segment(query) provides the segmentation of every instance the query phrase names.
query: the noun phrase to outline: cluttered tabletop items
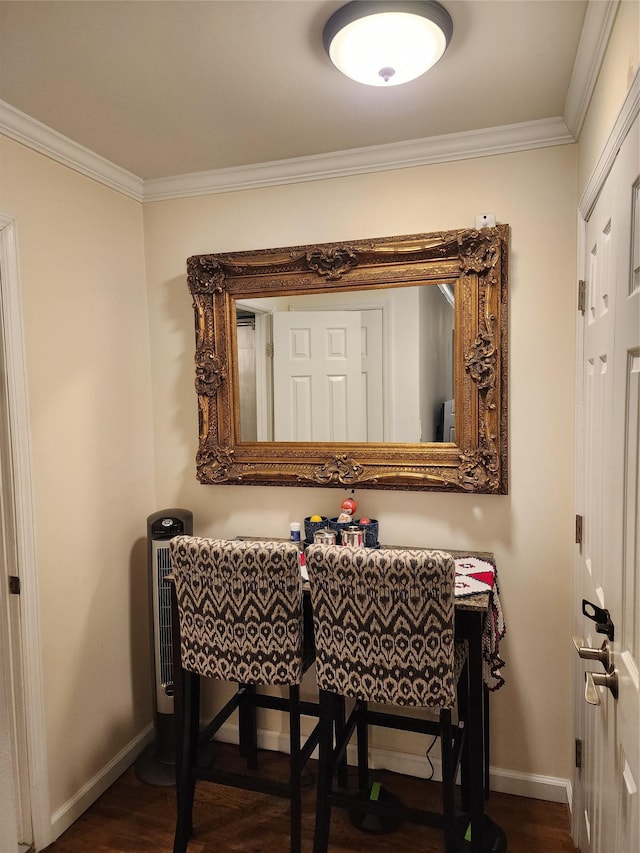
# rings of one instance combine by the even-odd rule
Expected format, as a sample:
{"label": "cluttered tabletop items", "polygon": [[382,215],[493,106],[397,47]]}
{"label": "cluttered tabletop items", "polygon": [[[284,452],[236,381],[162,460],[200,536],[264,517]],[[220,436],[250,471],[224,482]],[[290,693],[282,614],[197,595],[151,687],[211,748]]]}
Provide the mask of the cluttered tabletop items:
{"label": "cluttered tabletop items", "polygon": [[[352,492],[351,496],[342,501],[339,514],[335,517],[329,518],[319,515],[312,515],[304,519],[304,548],[314,543],[325,544],[343,544],[376,548],[380,547],[378,539],[378,520],[362,517],[356,521],[354,517],[357,509],[357,504]],[[294,541],[301,541],[301,525],[297,522],[290,524],[290,538]]]}
{"label": "cluttered tabletop items", "polygon": [[[455,589],[456,609],[479,609],[488,612],[483,639],[484,681],[491,691],[498,689],[505,683],[500,671],[505,662],[499,657],[499,643],[507,631],[500,603],[496,566],[493,554],[485,552],[442,549],[453,555],[455,564]],[[305,564],[304,551],[311,544],[336,544],[380,549],[379,521],[365,516],[356,519],[357,503],[352,490],[351,496],[342,501],[339,514],[333,518],[315,514],[304,518],[304,539],[302,539],[302,525],[298,522],[290,523],[290,540],[299,544],[301,551],[301,570],[304,580],[308,580]],[[387,545],[383,547],[407,547]]]}

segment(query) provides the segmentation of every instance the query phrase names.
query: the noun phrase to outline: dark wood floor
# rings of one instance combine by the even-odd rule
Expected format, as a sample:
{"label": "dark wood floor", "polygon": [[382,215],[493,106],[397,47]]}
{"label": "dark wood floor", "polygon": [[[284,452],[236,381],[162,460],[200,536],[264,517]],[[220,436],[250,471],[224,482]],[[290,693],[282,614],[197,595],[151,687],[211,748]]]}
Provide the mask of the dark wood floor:
{"label": "dark wood floor", "polygon": [[[66,833],[47,849],[47,853],[171,853],[175,812],[175,790],[142,784],[131,767]],[[288,805],[286,800],[198,782],[194,812],[195,835],[189,846],[189,853],[288,853]],[[509,853],[576,853],[569,832],[568,807],[560,804],[492,793],[487,806],[488,815],[506,832]],[[344,811],[335,809],[332,817],[330,853],[397,853],[410,850],[416,853],[442,853],[441,833],[430,829],[406,824],[387,834],[375,835],[364,833],[353,827]],[[439,794],[438,784],[377,770],[372,776],[408,803],[432,802]],[[315,791],[312,765],[305,792],[303,825],[304,853],[312,851]],[[274,773],[286,772],[286,759],[266,752],[260,766]],[[220,755],[227,757],[229,747],[219,744]]]}

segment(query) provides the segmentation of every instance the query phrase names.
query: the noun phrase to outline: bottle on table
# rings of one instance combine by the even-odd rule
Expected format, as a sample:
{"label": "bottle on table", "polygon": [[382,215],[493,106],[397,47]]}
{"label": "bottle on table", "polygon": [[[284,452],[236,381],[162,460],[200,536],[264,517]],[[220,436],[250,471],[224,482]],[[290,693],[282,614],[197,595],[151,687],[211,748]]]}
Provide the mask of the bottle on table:
{"label": "bottle on table", "polygon": [[301,524],[298,522],[292,522],[290,525],[290,541],[297,545],[299,552],[299,564],[301,573],[306,580],[306,563],[304,550],[302,541],[301,540]]}

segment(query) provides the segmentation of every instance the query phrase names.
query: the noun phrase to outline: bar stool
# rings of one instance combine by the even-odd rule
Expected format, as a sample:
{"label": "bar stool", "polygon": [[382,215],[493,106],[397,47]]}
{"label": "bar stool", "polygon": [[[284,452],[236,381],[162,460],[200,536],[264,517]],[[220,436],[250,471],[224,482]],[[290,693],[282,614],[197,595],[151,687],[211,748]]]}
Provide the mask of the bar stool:
{"label": "bar stool", "polygon": [[[318,716],[318,703],[301,702],[299,685],[306,669],[313,663],[312,655],[304,656],[302,589],[298,548],[290,542],[218,540],[178,535],[169,544],[174,583],[173,603],[174,671],[177,756],[176,761],[177,817],[173,853],[184,853],[193,830],[192,814],[196,780],[201,780],[290,798],[290,853],[301,853],[301,771],[318,741],[319,723],[301,747],[300,716]],[[257,766],[257,707],[287,712],[290,735],[290,780],[284,783],[262,776],[228,772],[224,767],[200,766],[199,750],[202,743],[208,742],[237,709],[240,750],[250,769]],[[215,716],[201,734],[200,730],[200,677],[237,683],[236,693]],[[288,696],[270,696],[258,692],[258,685],[280,685],[288,688]]]}
{"label": "bar stool", "polygon": [[[451,555],[439,551],[312,545],[306,551],[314,621],[317,679],[320,692],[320,735],[317,802],[314,853],[327,853],[332,805],[350,809],[352,813],[366,804],[366,811],[382,820],[403,820],[442,828],[447,853],[457,852],[456,831],[455,782],[463,747],[464,720],[453,723],[451,710],[456,700],[456,686],[465,658],[463,646],[454,639],[454,562]],[[440,738],[442,765],[442,811],[409,808],[389,797],[387,802],[370,797],[368,778],[368,726],[376,726],[435,735]],[[333,778],[354,731],[357,735],[358,794],[334,790]],[[371,709],[369,703],[436,710],[437,720]],[[333,744],[336,704],[342,696],[356,700],[352,711]]]}

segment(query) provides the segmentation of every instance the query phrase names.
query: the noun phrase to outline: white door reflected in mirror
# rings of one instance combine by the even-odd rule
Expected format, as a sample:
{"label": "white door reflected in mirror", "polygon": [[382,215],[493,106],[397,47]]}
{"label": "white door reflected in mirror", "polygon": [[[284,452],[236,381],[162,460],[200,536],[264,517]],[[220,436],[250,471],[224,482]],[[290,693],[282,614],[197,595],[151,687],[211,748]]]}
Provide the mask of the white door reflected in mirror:
{"label": "white door reflected in mirror", "polygon": [[322,311],[318,312],[281,312],[273,314],[274,437],[275,441],[365,441],[366,436],[364,380],[361,365],[361,326],[360,311]]}

